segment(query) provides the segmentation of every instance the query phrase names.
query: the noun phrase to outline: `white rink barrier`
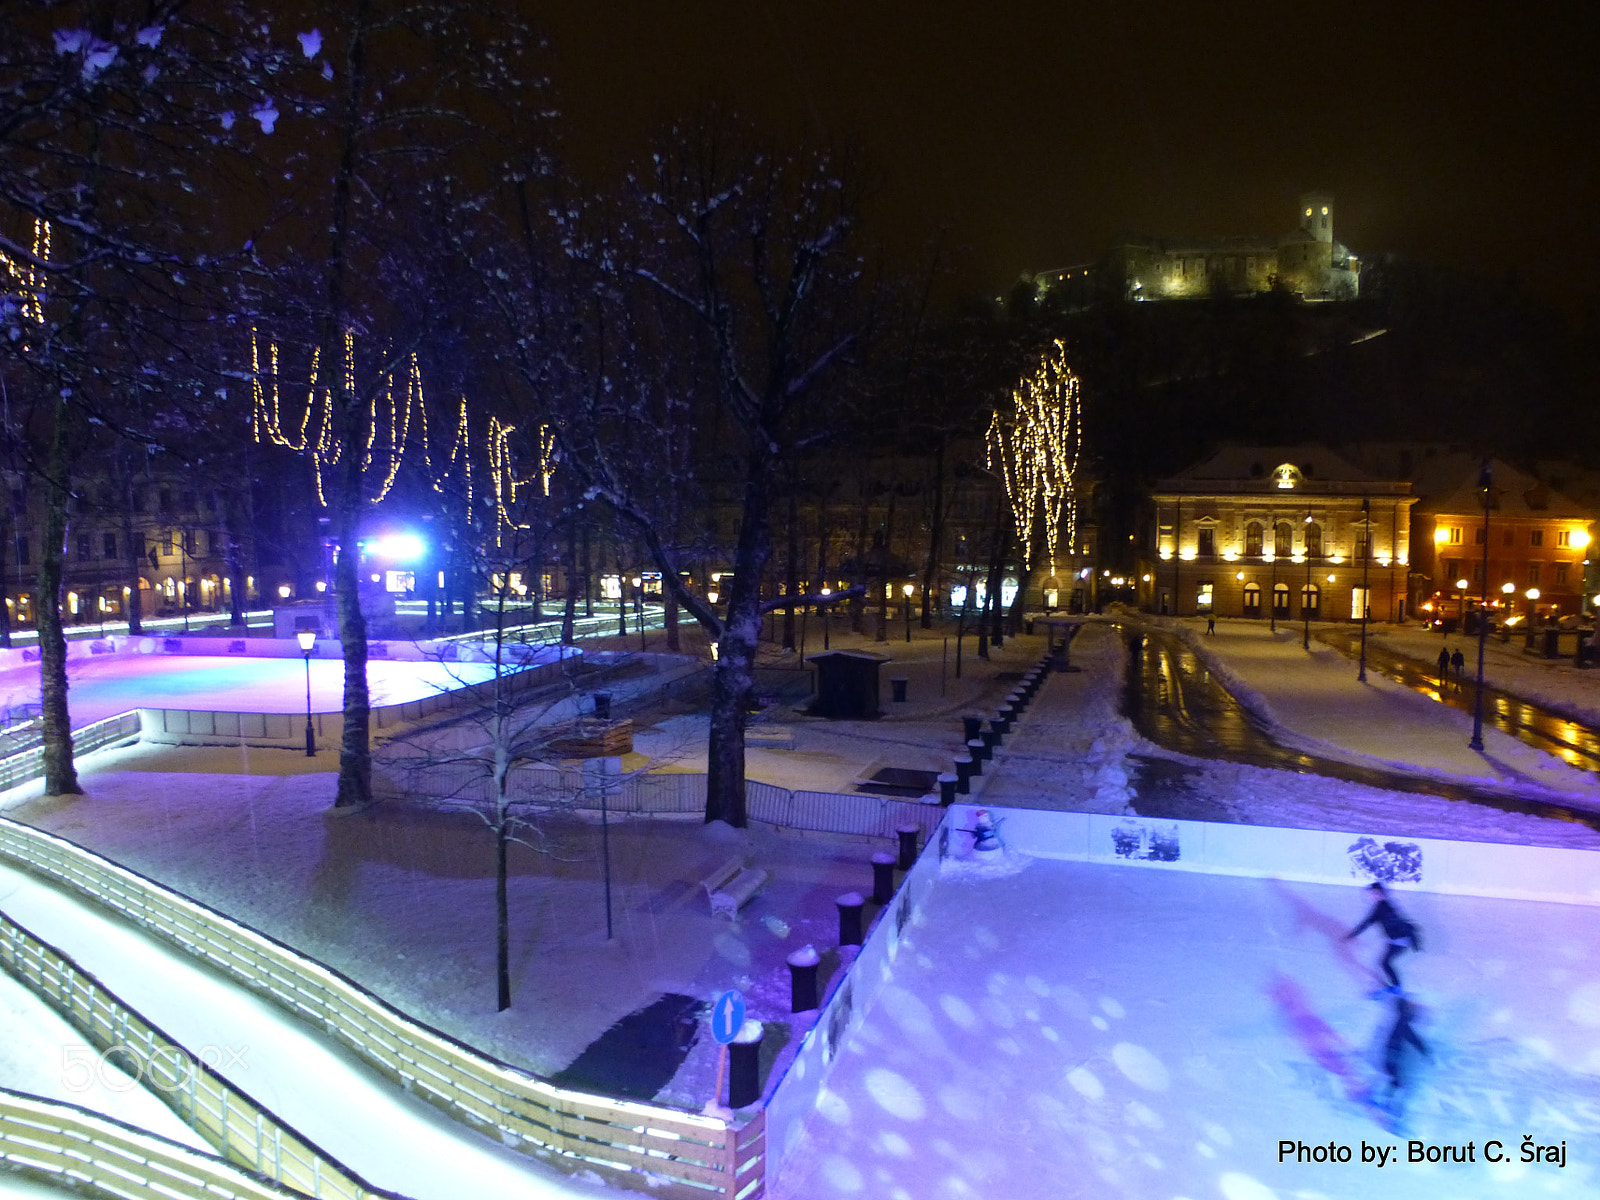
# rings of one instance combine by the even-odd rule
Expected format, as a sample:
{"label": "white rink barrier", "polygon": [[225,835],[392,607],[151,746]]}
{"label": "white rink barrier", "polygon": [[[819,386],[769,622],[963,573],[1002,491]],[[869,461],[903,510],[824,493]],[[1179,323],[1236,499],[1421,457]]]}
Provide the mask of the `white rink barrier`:
{"label": "white rink barrier", "polygon": [[68,1195],[126,1200],[172,1200],[176,1197],[210,1200],[294,1200],[305,1193],[283,1188],[239,1166],[80,1107],[0,1088],[0,1182],[8,1172]]}
{"label": "white rink barrier", "polygon": [[766,1123],[769,1186],[779,1176],[784,1162],[798,1146],[806,1119],[813,1112],[837,1054],[858,1025],[887,979],[925,896],[937,880],[946,820],[929,835],[918,857],[886,908],[880,913],[853,963],[835,974],[816,1021],[802,1041],[784,1076],[774,1085],[769,1083]]}
{"label": "white rink barrier", "polygon": [[[1382,882],[1387,886],[1439,893],[1600,906],[1600,851],[1411,837],[1389,833],[1326,831],[988,806],[1006,846],[1035,857],[1333,884]],[[961,805],[950,810],[956,826],[969,827],[976,805]]]}

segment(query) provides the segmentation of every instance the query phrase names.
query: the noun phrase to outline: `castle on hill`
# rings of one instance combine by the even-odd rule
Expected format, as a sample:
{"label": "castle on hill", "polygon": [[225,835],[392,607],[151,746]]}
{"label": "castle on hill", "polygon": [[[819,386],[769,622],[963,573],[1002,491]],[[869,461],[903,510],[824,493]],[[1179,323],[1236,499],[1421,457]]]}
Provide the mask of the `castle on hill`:
{"label": "castle on hill", "polygon": [[1151,301],[1242,296],[1277,290],[1311,301],[1355,300],[1359,290],[1360,259],[1333,237],[1333,196],[1314,191],[1299,198],[1297,227],[1279,237],[1234,237],[1207,239],[1132,237],[1121,240],[1098,262],[1025,276],[1042,297],[1049,293],[1074,308],[1109,296],[1136,301]]}

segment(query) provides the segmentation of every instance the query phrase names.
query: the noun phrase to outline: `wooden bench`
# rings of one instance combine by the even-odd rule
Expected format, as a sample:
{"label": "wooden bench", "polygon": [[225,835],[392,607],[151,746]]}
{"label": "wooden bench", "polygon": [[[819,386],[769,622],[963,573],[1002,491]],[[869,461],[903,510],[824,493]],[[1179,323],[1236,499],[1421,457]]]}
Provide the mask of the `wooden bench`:
{"label": "wooden bench", "polygon": [[746,727],[745,736],[746,746],[754,748],[793,750],[796,746],[793,726],[772,724],[770,725],[752,725]]}
{"label": "wooden bench", "polygon": [[725,915],[732,919],[744,905],[760,891],[770,876],[765,870],[746,867],[742,859],[736,856],[723,863],[717,870],[701,881],[707,895],[713,915]]}

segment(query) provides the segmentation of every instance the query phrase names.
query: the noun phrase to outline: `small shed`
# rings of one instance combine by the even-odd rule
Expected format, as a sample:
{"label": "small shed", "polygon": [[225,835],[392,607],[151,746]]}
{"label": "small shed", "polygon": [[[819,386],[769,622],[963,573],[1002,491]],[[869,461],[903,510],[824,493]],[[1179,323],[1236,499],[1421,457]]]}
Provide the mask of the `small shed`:
{"label": "small shed", "polygon": [[857,650],[836,650],[810,656],[806,659],[815,669],[815,693],[810,712],[814,715],[835,719],[867,719],[879,716],[879,669],[883,663],[891,661],[888,656]]}

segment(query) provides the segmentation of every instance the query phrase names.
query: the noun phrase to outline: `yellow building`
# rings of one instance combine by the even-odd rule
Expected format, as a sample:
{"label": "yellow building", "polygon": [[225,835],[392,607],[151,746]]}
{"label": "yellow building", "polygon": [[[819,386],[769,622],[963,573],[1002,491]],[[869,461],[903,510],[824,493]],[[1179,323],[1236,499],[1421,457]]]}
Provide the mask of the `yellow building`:
{"label": "yellow building", "polygon": [[1353,620],[1365,610],[1373,620],[1392,621],[1404,618],[1410,557],[1410,508],[1415,502],[1409,482],[1375,478],[1323,446],[1300,445],[1268,447],[1228,446],[1202,462],[1158,484],[1153,496],[1155,521],[1148,544],[1153,553],[1140,568],[1142,605],[1157,612],[1275,620]]}

